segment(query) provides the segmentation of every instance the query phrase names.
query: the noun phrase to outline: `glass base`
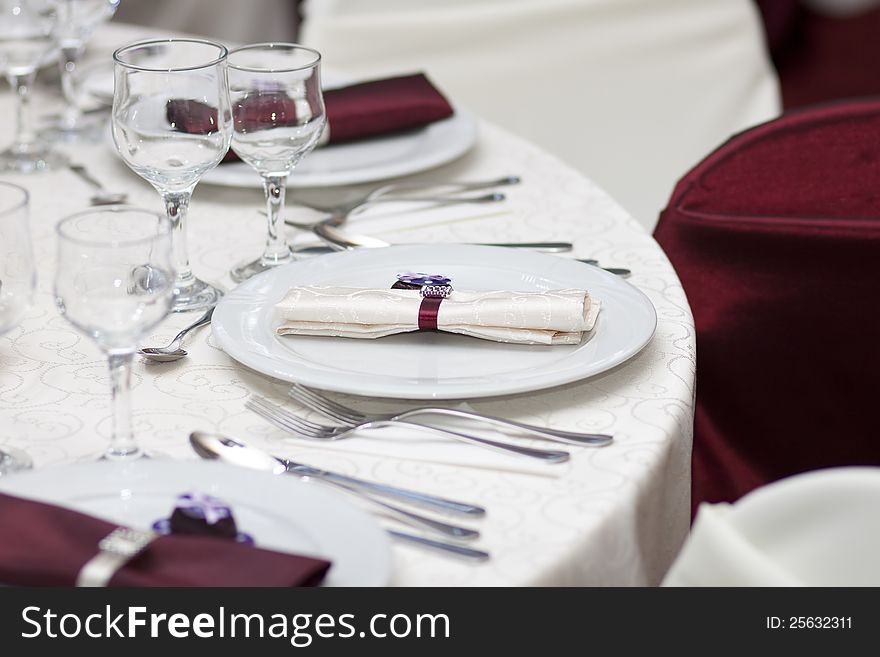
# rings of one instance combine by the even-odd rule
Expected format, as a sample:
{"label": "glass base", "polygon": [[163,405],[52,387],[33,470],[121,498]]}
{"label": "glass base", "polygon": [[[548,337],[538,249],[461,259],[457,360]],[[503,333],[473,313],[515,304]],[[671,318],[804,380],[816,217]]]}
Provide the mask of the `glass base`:
{"label": "glass base", "polygon": [[0,447],[0,477],[7,476],[22,471],[31,469],[33,465],[31,458],[23,451],[13,447]]}
{"label": "glass base", "polygon": [[175,298],[171,308],[171,312],[182,312],[200,310],[205,310],[215,306],[222,297],[225,292],[195,277],[187,287],[175,287]]}
{"label": "glass base", "polygon": [[82,120],[72,125],[67,125],[60,122],[49,126],[41,131],[40,135],[48,141],[53,142],[59,141],[66,143],[88,143],[93,144],[103,141],[106,130],[106,123],[99,121],[93,121]]}
{"label": "glass base", "polygon": [[288,250],[286,257],[271,258],[261,257],[255,260],[245,262],[233,268],[230,272],[230,276],[236,283],[240,283],[258,274],[278,266],[284,265],[294,261],[293,252]]}
{"label": "glass base", "polygon": [[23,147],[14,147],[0,152],[0,171],[20,173],[35,173],[67,167],[68,162],[67,157],[61,153],[54,151],[47,145],[38,142]]}

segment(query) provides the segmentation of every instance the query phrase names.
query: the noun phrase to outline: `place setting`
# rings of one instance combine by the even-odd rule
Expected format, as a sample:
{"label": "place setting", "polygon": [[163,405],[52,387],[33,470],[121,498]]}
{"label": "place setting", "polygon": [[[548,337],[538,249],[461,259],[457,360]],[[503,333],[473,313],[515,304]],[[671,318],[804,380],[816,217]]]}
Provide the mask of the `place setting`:
{"label": "place setting", "polygon": [[[515,169],[445,181],[428,171],[461,157],[481,140],[476,118],[450,99],[421,72],[355,82],[322,76],[322,53],[297,43],[261,43],[232,47],[194,36],[139,40],[114,51],[112,105],[102,139],[77,148],[77,159],[61,164],[92,189],[89,205],[54,219],[54,277],[49,295],[37,290],[27,214],[39,188],[0,183],[0,327],[8,335],[0,354],[32,330],[27,308],[49,297],[71,333],[106,358],[109,399],[100,411],[79,403],[74,415],[110,419],[105,450],[44,464],[10,433],[0,444],[0,530],[0,583],[103,586],[385,586],[393,581],[397,550],[464,572],[489,568],[504,548],[485,539],[498,510],[482,486],[445,493],[436,480],[395,482],[394,469],[425,467],[490,483],[508,476],[560,491],[592,453],[618,448],[614,423],[585,428],[482,411],[481,404],[516,400],[612,372],[638,355],[654,338],[659,318],[652,299],[625,279],[630,271],[576,255],[575,240],[524,239],[518,230],[491,240],[398,244],[368,234],[366,212],[377,207],[416,226],[434,211],[454,220],[512,204],[529,177]],[[266,237],[262,254],[239,247],[242,233],[229,236],[227,277],[201,278],[188,226],[195,187],[263,188]],[[222,420],[179,426],[171,454],[152,448],[149,433],[141,437],[140,409],[164,404],[190,414],[199,403],[158,396],[153,387],[208,366],[228,376],[258,377],[283,394],[267,395],[262,385],[222,404]],[[98,179],[92,165],[100,157],[112,157],[155,189],[155,208],[129,207],[122,175]],[[79,127],[83,114],[70,106],[64,114],[70,140],[90,138]],[[351,467],[360,459],[395,465],[390,473]],[[147,339],[167,322],[178,331],[165,342]],[[331,203],[309,203],[307,190],[318,188]],[[63,76],[65,102],[74,102],[73,80]],[[368,411],[371,401],[395,405],[392,413]],[[33,517],[33,529],[17,535],[12,528]],[[72,69],[96,20],[81,36]],[[205,194],[204,208],[224,211]]]}

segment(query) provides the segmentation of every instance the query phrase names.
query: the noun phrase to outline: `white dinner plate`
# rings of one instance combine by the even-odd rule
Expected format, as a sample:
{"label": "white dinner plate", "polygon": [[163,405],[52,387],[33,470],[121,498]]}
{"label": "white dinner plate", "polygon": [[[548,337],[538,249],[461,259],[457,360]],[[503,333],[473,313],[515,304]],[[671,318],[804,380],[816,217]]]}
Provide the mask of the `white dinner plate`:
{"label": "white dinner plate", "polygon": [[126,463],[100,462],[51,467],[0,478],[0,491],[69,508],[117,523],[147,530],[156,520],[169,517],[178,494],[195,491],[218,497],[230,505],[239,529],[251,535],[258,546],[279,551],[319,557],[332,561],[324,586],[382,586],[389,582],[391,571],[390,542],[374,519],[334,492],[289,476],[277,476],[219,463],[196,461],[169,461],[156,459]]}
{"label": "white dinner plate", "polygon": [[[453,116],[431,124],[424,128],[392,136],[378,137],[366,140],[317,148],[300,162],[288,179],[288,186],[295,188],[343,186],[380,180],[417,173],[451,162],[464,154],[475,144],[477,136],[476,120],[470,114],[458,108]],[[221,164],[201,177],[201,182],[225,186],[262,188],[262,179],[250,166],[242,162]]]}
{"label": "white dinner plate", "polygon": [[[254,370],[279,379],[323,389],[368,396],[410,399],[460,399],[495,396],[543,389],[575,381],[606,371],[630,358],[648,344],[656,327],[656,313],[649,299],[636,288],[604,270],[572,260],[523,250],[476,246],[439,244],[368,249],[325,255],[270,270],[241,284],[222,299],[213,316],[213,334],[228,355]],[[544,346],[504,344],[452,334],[413,332],[373,340],[307,336],[277,336],[274,306],[293,286],[318,285],[389,288],[401,271],[416,271],[451,276],[454,287],[465,290],[539,291],[566,288],[585,289],[602,303],[596,327],[579,345]]]}

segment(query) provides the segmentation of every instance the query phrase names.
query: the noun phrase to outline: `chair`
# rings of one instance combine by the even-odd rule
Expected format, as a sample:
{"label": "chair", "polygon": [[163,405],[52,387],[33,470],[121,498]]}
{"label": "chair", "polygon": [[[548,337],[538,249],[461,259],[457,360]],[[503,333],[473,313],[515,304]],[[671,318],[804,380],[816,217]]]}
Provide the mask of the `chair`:
{"label": "chair", "polygon": [[878,299],[880,248],[880,100],[862,100],[798,111],[737,135],[706,158],[679,182],[654,234],[677,271],[693,312],[697,337],[697,378],[693,465],[693,508],[701,502],[733,501],[754,488],[792,474],[835,465],[880,465],[880,441],[875,417],[880,366],[880,305]]}
{"label": "chair", "polygon": [[880,505],[880,468],[836,468],[792,477],[752,492],[734,504],[702,505],[690,536],[664,580],[663,586],[880,586],[880,522],[876,513]]}
{"label": "chair", "polygon": [[422,70],[459,105],[544,147],[597,182],[647,228],[652,228],[677,179],[715,145],[741,129],[776,116],[779,110],[778,84],[766,52],[762,26],[753,0],[364,0],[310,0],[304,6],[301,40],[323,52],[326,66],[359,78]]}

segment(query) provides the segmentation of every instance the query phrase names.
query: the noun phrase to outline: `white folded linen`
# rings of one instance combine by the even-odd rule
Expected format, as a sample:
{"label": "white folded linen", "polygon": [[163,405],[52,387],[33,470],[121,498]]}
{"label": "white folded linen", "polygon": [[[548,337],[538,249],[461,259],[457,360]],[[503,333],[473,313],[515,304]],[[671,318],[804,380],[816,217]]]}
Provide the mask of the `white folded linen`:
{"label": "white folded linen", "polygon": [[[498,291],[486,292],[454,291],[439,304],[436,329],[499,342],[550,345],[580,343],[584,333],[593,328],[601,305],[584,290],[562,289],[542,292],[520,292]],[[276,307],[280,322],[276,330],[279,335],[308,335],[359,338],[377,338],[395,334],[419,330],[419,315],[423,300],[418,290],[392,289],[365,289],[345,287],[298,287],[290,290]]]}

